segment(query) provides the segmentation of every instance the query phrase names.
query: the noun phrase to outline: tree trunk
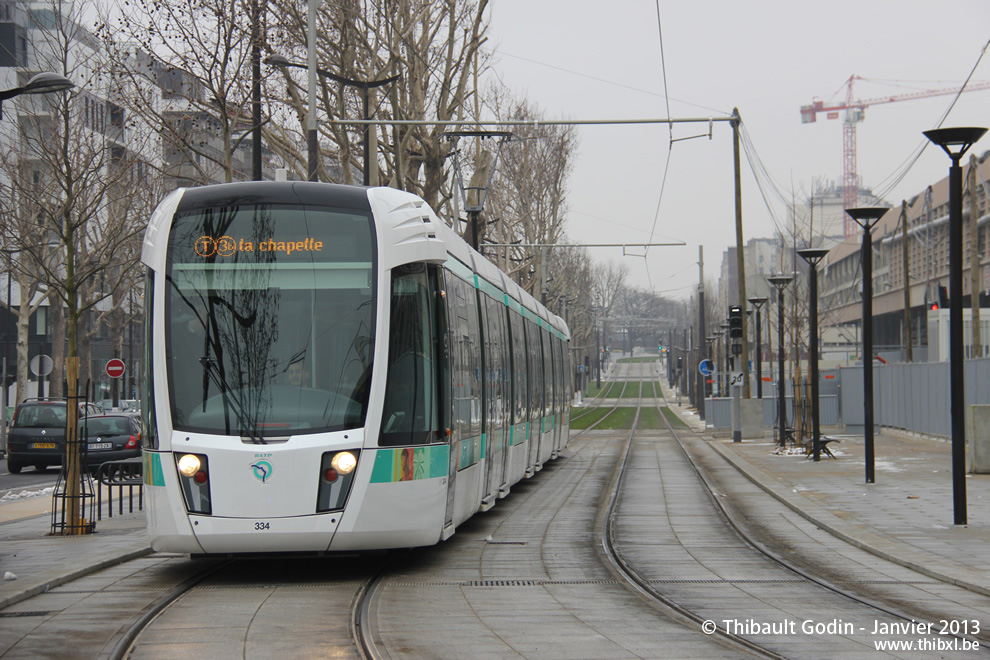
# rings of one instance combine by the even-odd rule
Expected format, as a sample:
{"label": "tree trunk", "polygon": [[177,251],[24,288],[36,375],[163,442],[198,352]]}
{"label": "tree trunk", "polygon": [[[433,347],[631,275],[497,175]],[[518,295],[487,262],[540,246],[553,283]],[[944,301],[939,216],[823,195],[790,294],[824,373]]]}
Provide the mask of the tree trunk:
{"label": "tree trunk", "polygon": [[52,295],[49,299],[49,306],[48,310],[51,327],[53,369],[50,384],[50,391],[53,396],[64,396],[68,394],[64,391],[65,373],[65,318],[61,300],[56,296]]}

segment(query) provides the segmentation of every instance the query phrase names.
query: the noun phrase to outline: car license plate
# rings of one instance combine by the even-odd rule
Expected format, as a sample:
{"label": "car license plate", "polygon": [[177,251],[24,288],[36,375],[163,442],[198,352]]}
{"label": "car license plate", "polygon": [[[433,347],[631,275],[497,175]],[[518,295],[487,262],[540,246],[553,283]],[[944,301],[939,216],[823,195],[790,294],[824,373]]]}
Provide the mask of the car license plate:
{"label": "car license plate", "polygon": [[50,443],[46,442],[44,443],[33,443],[32,446],[33,449],[56,449],[56,443]]}
{"label": "car license plate", "polygon": [[99,450],[112,449],[113,446],[112,443],[106,442],[101,443],[94,443],[88,444],[88,450],[92,451],[93,450]]}

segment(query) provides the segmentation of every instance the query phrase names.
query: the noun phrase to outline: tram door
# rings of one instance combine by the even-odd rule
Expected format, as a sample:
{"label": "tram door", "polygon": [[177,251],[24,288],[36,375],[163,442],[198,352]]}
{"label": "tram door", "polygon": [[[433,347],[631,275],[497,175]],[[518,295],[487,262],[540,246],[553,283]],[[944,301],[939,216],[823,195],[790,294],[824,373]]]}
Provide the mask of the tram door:
{"label": "tram door", "polygon": [[504,483],[506,452],[506,420],[508,413],[510,387],[508,383],[508,342],[504,303],[482,294],[483,303],[485,307],[484,342],[485,347],[484,362],[485,377],[484,382],[486,449],[486,459],[487,467],[483,500],[490,506]]}
{"label": "tram door", "polygon": [[529,467],[533,469],[540,464],[539,450],[542,433],[544,382],[543,359],[538,327],[535,323],[526,321],[526,341],[529,378],[529,411],[530,429],[529,440],[530,444]]}

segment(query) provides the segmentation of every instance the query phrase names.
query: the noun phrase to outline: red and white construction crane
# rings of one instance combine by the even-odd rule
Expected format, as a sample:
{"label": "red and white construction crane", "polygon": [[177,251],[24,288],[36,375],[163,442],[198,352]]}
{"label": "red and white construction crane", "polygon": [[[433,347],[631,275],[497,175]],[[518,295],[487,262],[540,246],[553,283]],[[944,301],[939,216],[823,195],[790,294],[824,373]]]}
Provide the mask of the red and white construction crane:
{"label": "red and white construction crane", "polygon": [[[960,87],[928,90],[889,96],[853,100],[853,85],[855,80],[868,80],[852,74],[844,85],[847,89],[845,102],[827,105],[823,101],[815,100],[809,105],[801,106],[801,115],[802,123],[816,123],[818,113],[825,112],[827,119],[838,119],[842,110],[846,111],[843,123],[843,176],[844,208],[854,208],[858,206],[858,189],[856,143],[856,124],[864,120],[865,108],[869,106],[959,93]],[[972,82],[965,87],[964,92],[990,89],[990,82]],[[858,228],[853,220],[845,218],[845,237],[857,233]]]}

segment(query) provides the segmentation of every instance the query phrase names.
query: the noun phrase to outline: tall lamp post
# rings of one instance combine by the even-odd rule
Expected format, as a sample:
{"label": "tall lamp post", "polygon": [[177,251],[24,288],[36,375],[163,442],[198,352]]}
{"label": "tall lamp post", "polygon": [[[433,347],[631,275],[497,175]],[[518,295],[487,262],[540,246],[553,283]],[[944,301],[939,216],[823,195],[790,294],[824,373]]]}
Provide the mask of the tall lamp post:
{"label": "tall lamp post", "polygon": [[[400,79],[402,75],[396,75],[384,79],[369,81],[352,80],[317,67],[315,71],[322,77],[335,81],[343,85],[355,87],[361,90],[362,102],[362,119],[366,121],[371,119],[369,103],[369,93],[371,89],[387,85]],[[370,167],[371,161],[369,131],[370,126],[366,123],[363,127],[363,156],[364,162],[363,185],[370,186]],[[283,56],[275,54],[265,59],[267,63],[273,66],[309,69],[308,65],[292,62]],[[313,176],[314,159],[313,153],[319,146],[314,144],[315,130],[309,139],[311,180],[315,180]]]}
{"label": "tall lamp post", "polygon": [[846,212],[863,229],[862,250],[861,257],[863,276],[862,307],[862,325],[864,404],[865,483],[875,483],[873,364],[873,333],[872,304],[873,298],[872,275],[872,230],[888,209],[883,207],[846,208]]}
{"label": "tall lamp post", "polygon": [[[45,94],[63,91],[73,88],[75,84],[65,77],[51,72],[42,72],[33,76],[22,86],[0,91],[0,119],[2,119],[2,102],[25,94]],[[2,397],[0,397],[0,449],[6,456],[8,389],[6,381],[7,339],[7,329],[4,327],[4,340]],[[11,302],[10,285],[11,269],[7,270],[7,305],[9,310]],[[5,250],[10,257],[15,251]]]}
{"label": "tall lamp post", "polygon": [[0,119],[2,119],[2,102],[24,94],[44,94],[68,90],[76,85],[63,76],[54,73],[46,72],[35,74],[24,86],[0,91]]}
{"label": "tall lamp post", "polygon": [[714,396],[714,387],[709,387],[715,383],[713,378],[717,370],[713,359],[715,342],[717,342],[718,336],[714,334],[706,337],[706,340],[708,344],[706,358],[712,368],[710,372],[703,379],[703,390],[704,394],[703,399]]}
{"label": "tall lamp post", "polygon": [[812,406],[812,441],[813,461],[820,461],[821,448],[820,437],[819,381],[818,354],[818,323],[817,264],[828,254],[829,250],[821,248],[807,248],[796,251],[809,265],[809,354]]}
{"label": "tall lamp post", "polygon": [[730,363],[732,359],[731,354],[731,339],[728,322],[719,323],[720,331],[720,337],[725,336],[724,353],[724,362],[723,377],[720,386],[720,394],[724,397],[729,390],[729,373],[731,368]]}
{"label": "tall lamp post", "polygon": [[[963,230],[962,207],[962,171],[960,161],[965,152],[985,134],[988,129],[977,127],[957,127],[925,131],[924,135],[948,154],[951,160],[949,179],[949,205],[950,327],[950,406],[952,449],[954,525],[967,525],[967,509],[965,475],[965,419],[963,321],[962,316],[963,300]],[[971,267],[976,267],[974,258]]]}
{"label": "tall lamp post", "polygon": [[762,399],[762,342],[760,313],[761,307],[768,302],[768,297],[753,297],[748,299],[748,302],[754,306],[755,310],[756,352],[755,350],[756,360],[757,399]]}
{"label": "tall lamp post", "polygon": [[778,441],[781,448],[786,447],[786,420],[785,387],[784,326],[784,290],[793,279],[791,275],[777,274],[766,279],[778,292],[778,352],[777,406],[778,426],[779,432]]}

